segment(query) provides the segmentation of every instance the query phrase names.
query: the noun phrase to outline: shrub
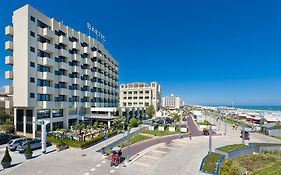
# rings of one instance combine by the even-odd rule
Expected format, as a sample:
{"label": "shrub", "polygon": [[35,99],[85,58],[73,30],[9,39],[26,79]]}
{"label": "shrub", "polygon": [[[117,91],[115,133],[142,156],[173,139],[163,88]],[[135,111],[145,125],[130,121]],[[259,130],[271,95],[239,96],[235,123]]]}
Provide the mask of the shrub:
{"label": "shrub", "polygon": [[58,141],[60,142],[56,143],[56,148],[58,148],[62,147],[66,145],[63,141]]}
{"label": "shrub", "polygon": [[27,147],[24,153],[25,154],[32,154],[33,153],[29,142],[27,143]]}
{"label": "shrub", "polygon": [[14,125],[12,124],[3,124],[5,125],[0,125],[0,131],[8,132],[9,133],[13,133],[14,131]]}
{"label": "shrub", "polygon": [[137,119],[133,117],[133,118],[130,119],[130,127],[137,127],[138,125]]}
{"label": "shrub", "polygon": [[12,159],[10,155],[7,147],[6,148],[5,155],[4,156],[1,162],[1,163],[10,162],[12,161]]}

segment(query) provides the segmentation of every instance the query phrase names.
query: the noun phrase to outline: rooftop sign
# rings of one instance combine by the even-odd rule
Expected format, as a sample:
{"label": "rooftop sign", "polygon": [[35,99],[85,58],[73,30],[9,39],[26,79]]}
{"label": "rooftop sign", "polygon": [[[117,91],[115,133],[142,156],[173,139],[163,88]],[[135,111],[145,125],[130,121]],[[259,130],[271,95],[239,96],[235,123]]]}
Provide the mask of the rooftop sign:
{"label": "rooftop sign", "polygon": [[96,36],[96,39],[99,39],[103,42],[105,42],[105,36],[91,24],[92,23],[87,22],[87,27],[89,30],[89,35],[92,31]]}

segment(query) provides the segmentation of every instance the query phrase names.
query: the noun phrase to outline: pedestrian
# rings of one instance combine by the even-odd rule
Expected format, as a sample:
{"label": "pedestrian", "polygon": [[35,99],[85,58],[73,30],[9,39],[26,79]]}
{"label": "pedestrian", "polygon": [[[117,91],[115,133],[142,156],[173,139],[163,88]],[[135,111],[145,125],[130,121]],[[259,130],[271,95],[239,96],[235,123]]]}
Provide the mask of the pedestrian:
{"label": "pedestrian", "polygon": [[191,131],[189,134],[189,138],[191,141],[192,138]]}

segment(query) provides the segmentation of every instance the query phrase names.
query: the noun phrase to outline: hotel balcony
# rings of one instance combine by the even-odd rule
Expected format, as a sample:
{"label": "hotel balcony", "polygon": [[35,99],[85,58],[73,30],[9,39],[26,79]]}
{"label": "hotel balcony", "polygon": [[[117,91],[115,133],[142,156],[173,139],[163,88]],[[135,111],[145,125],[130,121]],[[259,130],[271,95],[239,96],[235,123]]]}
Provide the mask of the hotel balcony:
{"label": "hotel balcony", "polygon": [[95,92],[94,95],[94,97],[101,97],[103,95],[101,93],[97,92]]}
{"label": "hotel balcony", "polygon": [[11,26],[6,26],[5,29],[5,35],[13,37],[13,27]]}
{"label": "hotel balcony", "polygon": [[92,85],[90,84],[92,83],[88,80],[84,80],[83,83],[83,85],[88,86]]}
{"label": "hotel balcony", "polygon": [[84,74],[86,75],[90,75],[91,73],[92,72],[88,69],[84,69]]}
{"label": "hotel balcony", "polygon": [[72,66],[72,71],[75,72],[81,73],[79,72],[81,72],[81,68],[78,66]]}
{"label": "hotel balcony", "polygon": [[88,58],[84,58],[83,60],[83,64],[90,64],[91,62],[92,61]]}
{"label": "hotel balcony", "polygon": [[73,54],[73,60],[78,61],[82,60],[81,59],[81,56],[78,54]]}
{"label": "hotel balcony", "polygon": [[60,109],[61,108],[68,108],[69,107],[69,103],[67,102],[59,102]]}
{"label": "hotel balcony", "polygon": [[69,95],[69,90],[64,88],[60,88],[59,90],[59,94],[62,95]]}
{"label": "hotel balcony", "polygon": [[39,72],[38,71],[37,76],[39,79],[50,80],[54,80],[54,74],[49,72]]}
{"label": "hotel balcony", "polygon": [[49,101],[38,101],[37,104],[37,108],[47,109],[51,108],[55,108],[53,107],[55,106],[53,102]]}
{"label": "hotel balcony", "polygon": [[6,71],[5,74],[5,79],[8,79],[13,80],[13,72],[11,71]]}
{"label": "hotel balcony", "polygon": [[5,64],[8,65],[13,65],[13,57],[11,56],[6,56],[5,59]]}
{"label": "hotel balcony", "polygon": [[89,102],[85,102],[83,106],[86,108],[90,108],[91,107],[91,103]]}
{"label": "hotel balcony", "polygon": [[69,45],[70,43],[69,39],[64,36],[59,36],[59,43],[66,44],[64,45]]}
{"label": "hotel balcony", "polygon": [[73,108],[81,108],[82,107],[82,103],[80,102],[73,102]]}
{"label": "hotel balcony", "polygon": [[6,41],[5,44],[5,49],[8,50],[13,51],[13,42],[11,41]]}
{"label": "hotel balcony", "polygon": [[89,97],[91,92],[88,91],[84,91],[83,94],[84,96]]}
{"label": "hotel balcony", "polygon": [[83,47],[83,53],[89,54],[89,48],[87,47]]}
{"label": "hotel balcony", "polygon": [[42,35],[47,38],[50,39],[55,38],[55,34],[52,30],[48,28],[44,28],[43,30],[42,28]]}
{"label": "hotel balcony", "polygon": [[69,81],[69,77],[65,75],[59,75],[59,81],[62,82],[68,82]]}
{"label": "hotel balcony", "polygon": [[54,88],[52,87],[48,87],[46,86],[42,87],[38,86],[37,88],[37,92],[41,94],[53,94],[54,92]]}
{"label": "hotel balcony", "polygon": [[64,62],[61,62],[57,65],[59,65],[59,68],[67,70],[69,69],[69,64],[68,64]]}
{"label": "hotel balcony", "polygon": [[80,50],[81,48],[80,44],[78,43],[80,42],[73,42],[72,44],[72,48],[75,49]]}
{"label": "hotel balcony", "polygon": [[45,57],[38,57],[38,63],[45,66],[54,66],[55,65],[55,61],[51,58]]}
{"label": "hotel balcony", "polygon": [[46,52],[53,53],[55,51],[55,47],[52,45],[48,43],[38,43],[38,49],[39,49]]}
{"label": "hotel balcony", "polygon": [[79,78],[73,78],[73,84],[81,84],[81,79]]}
{"label": "hotel balcony", "polygon": [[58,53],[60,55],[58,56],[69,57],[70,56],[69,52],[63,49],[60,49]]}
{"label": "hotel balcony", "polygon": [[8,95],[12,95],[13,93],[13,86],[5,86],[4,89],[4,93]]}

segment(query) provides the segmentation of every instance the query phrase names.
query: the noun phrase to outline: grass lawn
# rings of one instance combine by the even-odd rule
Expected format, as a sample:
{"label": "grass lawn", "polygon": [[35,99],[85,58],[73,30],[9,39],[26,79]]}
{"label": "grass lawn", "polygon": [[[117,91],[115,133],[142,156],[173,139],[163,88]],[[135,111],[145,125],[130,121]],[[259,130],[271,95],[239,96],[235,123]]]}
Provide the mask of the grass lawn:
{"label": "grass lawn", "polygon": [[174,132],[166,130],[165,131],[153,130],[143,130],[142,133],[149,134],[156,136],[164,136],[169,135],[180,134],[178,132]]}
{"label": "grass lawn", "polygon": [[222,155],[216,153],[210,152],[212,153],[209,153],[205,159],[202,169],[203,172],[207,173],[214,174],[216,173],[217,165],[219,161],[222,157]]}
{"label": "grass lawn", "polygon": [[197,122],[198,125],[210,125],[210,123],[206,120],[202,121],[204,122]]}
{"label": "grass lawn", "polygon": [[217,148],[220,149],[218,150],[228,153],[238,149],[248,148],[248,146],[247,145],[239,144],[232,144],[234,145],[229,145]]}
{"label": "grass lawn", "polygon": [[[138,134],[136,135],[134,135],[134,136],[130,138],[130,144],[134,144],[145,140],[151,139],[152,137],[144,135]],[[122,148],[126,146],[127,146],[128,141],[127,143],[127,141],[120,143],[118,146]]]}
{"label": "grass lawn", "polygon": [[255,171],[249,175],[281,175],[281,161],[278,162],[272,163],[265,167],[256,171]]}

